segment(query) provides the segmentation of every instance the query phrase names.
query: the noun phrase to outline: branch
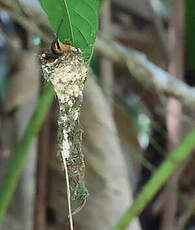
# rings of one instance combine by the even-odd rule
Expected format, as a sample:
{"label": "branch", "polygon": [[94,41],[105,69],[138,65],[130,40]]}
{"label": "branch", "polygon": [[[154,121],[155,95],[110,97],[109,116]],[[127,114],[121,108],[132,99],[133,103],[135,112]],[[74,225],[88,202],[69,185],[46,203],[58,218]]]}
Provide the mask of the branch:
{"label": "branch", "polygon": [[101,38],[97,38],[95,46],[95,51],[109,58],[114,62],[118,63],[118,64],[127,66],[130,72],[135,79],[146,88],[150,88],[157,91],[158,93],[162,93],[166,95],[172,96],[178,99],[182,103],[192,108],[195,106],[195,87],[191,87],[181,81],[174,78],[168,73],[152,63],[147,59],[145,55],[140,52],[125,47],[113,41],[107,40]]}
{"label": "branch", "polygon": [[133,219],[135,217],[141,213],[154,196],[166,182],[170,176],[179,166],[189,155],[193,150],[195,147],[195,129],[193,129],[178,147],[171,153],[169,155],[166,160],[162,163],[158,170],[157,170],[149,181],[143,188],[141,192],[134,201],[132,205],[128,208],[124,215],[122,216],[117,224],[112,230],[125,230],[131,222]]}

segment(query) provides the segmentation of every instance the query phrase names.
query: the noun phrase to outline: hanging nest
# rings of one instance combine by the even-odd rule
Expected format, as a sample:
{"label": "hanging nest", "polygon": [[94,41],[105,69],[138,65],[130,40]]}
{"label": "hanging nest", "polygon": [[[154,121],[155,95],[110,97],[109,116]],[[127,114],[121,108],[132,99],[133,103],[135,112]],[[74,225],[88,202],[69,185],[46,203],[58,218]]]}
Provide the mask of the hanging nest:
{"label": "hanging nest", "polygon": [[58,128],[58,145],[59,153],[61,157],[63,164],[67,163],[66,164],[68,170],[68,174],[70,186],[71,199],[74,200],[85,201],[88,194],[87,190],[84,183],[84,179],[85,169],[84,158],[81,147],[82,143],[82,135],[83,131],[81,127],[79,119],[80,115],[80,110],[82,105],[83,97],[83,90],[84,86],[87,76],[87,66],[84,62],[80,50],[73,47],[71,47],[69,52],[64,54],[52,62],[43,58],[41,58],[42,67],[44,78],[52,83],[58,99],[59,105]]}

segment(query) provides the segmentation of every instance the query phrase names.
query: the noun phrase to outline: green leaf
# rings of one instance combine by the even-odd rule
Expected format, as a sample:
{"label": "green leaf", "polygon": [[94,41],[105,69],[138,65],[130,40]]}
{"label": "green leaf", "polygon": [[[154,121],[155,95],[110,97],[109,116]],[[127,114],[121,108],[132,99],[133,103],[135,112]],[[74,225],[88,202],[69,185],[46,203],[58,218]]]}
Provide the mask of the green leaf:
{"label": "green leaf", "polygon": [[59,40],[64,43],[70,41],[72,45],[76,47],[81,49],[85,61],[89,61],[93,50],[93,46],[95,41],[98,28],[98,5],[97,0],[39,0],[42,7],[47,14],[51,25],[56,33],[61,20],[63,20],[62,23],[59,34]]}

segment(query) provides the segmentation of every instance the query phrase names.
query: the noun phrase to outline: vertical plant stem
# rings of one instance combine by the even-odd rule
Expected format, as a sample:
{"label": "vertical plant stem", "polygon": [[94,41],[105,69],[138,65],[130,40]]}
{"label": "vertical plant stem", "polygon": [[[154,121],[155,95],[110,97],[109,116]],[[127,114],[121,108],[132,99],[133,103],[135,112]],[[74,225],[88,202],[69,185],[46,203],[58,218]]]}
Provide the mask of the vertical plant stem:
{"label": "vertical plant stem", "polygon": [[69,181],[69,177],[67,165],[66,159],[62,154],[63,163],[65,170],[66,183],[67,187],[67,196],[68,204],[69,214],[70,230],[73,230],[73,222],[72,215],[71,200],[70,185]]}
{"label": "vertical plant stem", "polygon": [[48,84],[43,90],[43,92],[40,98],[33,115],[31,120],[28,125],[24,134],[19,143],[17,148],[10,165],[7,171],[7,174],[4,180],[3,179],[2,188],[0,194],[0,228],[1,230],[3,219],[5,214],[12,196],[14,192],[16,186],[27,155],[28,150],[30,147],[35,137],[39,131],[47,113],[53,100],[54,94],[51,84]]}
{"label": "vertical plant stem", "polygon": [[[170,74],[179,80],[183,80],[184,70],[184,0],[174,0],[172,8],[172,15],[169,28],[169,60],[168,69]],[[185,167],[182,168],[172,175],[170,179],[167,183],[166,188],[163,193],[164,193],[167,202],[164,203],[163,208],[162,223],[161,230],[170,230],[174,229],[175,225],[175,219],[177,211],[178,202],[177,193],[180,176],[182,172]],[[180,143],[181,138],[182,124],[181,118],[182,114],[182,106],[180,102],[176,99],[170,96],[167,101],[167,106],[166,123],[168,135],[168,152],[170,152],[176,147],[178,143]]]}
{"label": "vertical plant stem", "polygon": [[[100,64],[101,64],[100,67],[102,82],[102,87],[107,98],[111,106],[111,110],[112,109],[113,91],[113,70],[112,61],[111,61],[105,57],[101,57]],[[112,35],[111,26],[112,22],[111,13],[111,1],[109,0],[107,0],[103,6],[101,10],[101,15],[100,26],[102,34],[106,34],[106,36],[108,39],[112,39]]]}
{"label": "vertical plant stem", "polygon": [[51,129],[50,125],[51,121],[51,117],[47,115],[47,118],[45,119],[43,127],[39,135],[39,144],[38,159],[37,163],[36,182],[36,193],[35,197],[36,197],[35,201],[34,220],[34,230],[45,230],[47,229],[46,216],[46,208],[47,196],[46,198],[47,191],[48,165],[49,161],[50,149],[50,141]]}
{"label": "vertical plant stem", "polygon": [[147,184],[144,186],[142,190],[133,203],[127,210],[124,215],[120,218],[119,222],[114,226],[112,230],[125,230],[131,222],[135,216],[139,215],[154,196],[165,183],[170,176],[185,158],[186,159],[195,147],[195,129],[193,129],[178,147],[171,153],[169,155],[159,168],[154,174]]}

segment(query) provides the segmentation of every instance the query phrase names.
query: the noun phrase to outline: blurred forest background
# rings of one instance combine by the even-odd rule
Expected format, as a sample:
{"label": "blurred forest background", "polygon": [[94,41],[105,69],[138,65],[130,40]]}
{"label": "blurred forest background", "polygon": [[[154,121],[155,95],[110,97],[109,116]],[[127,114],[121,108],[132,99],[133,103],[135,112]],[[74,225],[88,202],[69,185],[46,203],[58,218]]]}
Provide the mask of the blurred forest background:
{"label": "blurred forest background", "polygon": [[[81,120],[84,131],[83,143],[86,165],[86,182],[90,195],[84,208],[73,217],[75,222],[75,230],[111,230],[152,175],[170,152],[178,145],[194,126],[195,120],[195,60],[195,0],[106,0],[101,6],[99,32],[95,47],[87,82],[85,87],[84,104],[82,109]],[[39,58],[41,53],[49,50],[51,42],[55,37],[46,17],[37,0],[0,0],[0,149],[0,190],[10,163],[15,152],[18,141],[22,136],[35,108],[42,90],[47,84],[41,76]],[[30,149],[21,174],[19,182],[3,222],[3,230],[56,230],[69,229],[67,217],[65,179],[60,162],[57,157],[56,118],[58,111],[57,102],[55,98],[39,134]],[[194,153],[191,153],[144,210],[139,218],[135,218],[127,230],[195,230],[195,162]],[[81,204],[74,204],[76,208]]]}

